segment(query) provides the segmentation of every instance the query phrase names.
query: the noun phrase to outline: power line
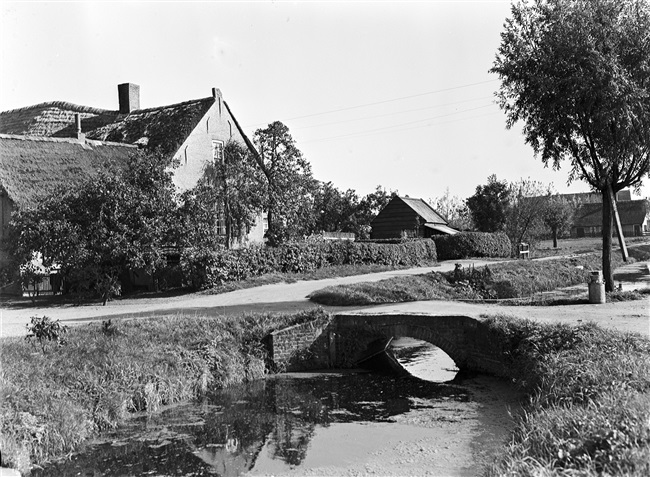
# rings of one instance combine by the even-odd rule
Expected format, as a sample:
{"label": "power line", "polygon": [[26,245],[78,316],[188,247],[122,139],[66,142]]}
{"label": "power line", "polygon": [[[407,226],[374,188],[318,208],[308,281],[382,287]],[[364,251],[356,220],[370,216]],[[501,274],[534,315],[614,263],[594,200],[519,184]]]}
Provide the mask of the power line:
{"label": "power line", "polygon": [[460,104],[490,99],[490,97],[482,97],[473,99],[460,101],[421,108],[418,108],[388,113],[363,117],[354,119],[342,120],[314,125],[290,128],[293,130],[309,129],[311,128],[328,126],[364,120],[396,115],[438,108]]}
{"label": "power line", "polygon": [[[500,114],[500,112],[492,112],[484,114],[473,116],[435,123],[432,123],[393,130],[394,133],[408,131],[425,127],[437,126],[456,122],[480,118]],[[339,136],[327,138],[312,140],[303,141],[300,143],[309,143],[322,142],[339,139],[340,138],[355,137],[353,138],[370,136],[382,133],[384,131],[377,131],[373,132],[370,132],[354,134],[347,136]]]}
{"label": "power line", "polygon": [[[433,117],[390,126],[361,131],[354,133],[316,139],[313,140],[301,141],[301,143],[309,143],[351,137],[357,137],[384,131],[387,130],[401,131],[399,129],[395,129],[414,124],[450,116],[489,107],[494,105],[494,103],[482,106]],[[472,119],[472,117],[467,118],[461,118],[457,120],[448,121],[451,122],[467,119]],[[417,126],[414,128],[428,126],[426,123],[425,125]],[[445,124],[445,122],[437,124]],[[409,130],[407,129],[400,129],[403,130]]]}
{"label": "power line", "polygon": [[[381,104],[419,97],[449,91],[466,88],[483,84],[492,83],[500,80],[497,79],[493,79],[469,84],[452,87],[420,93],[412,95],[396,98],[379,101],[332,110],[305,115],[282,119],[282,121],[288,121],[328,114],[356,109]],[[247,127],[254,127],[260,125],[260,122],[259,124],[244,126]]]}

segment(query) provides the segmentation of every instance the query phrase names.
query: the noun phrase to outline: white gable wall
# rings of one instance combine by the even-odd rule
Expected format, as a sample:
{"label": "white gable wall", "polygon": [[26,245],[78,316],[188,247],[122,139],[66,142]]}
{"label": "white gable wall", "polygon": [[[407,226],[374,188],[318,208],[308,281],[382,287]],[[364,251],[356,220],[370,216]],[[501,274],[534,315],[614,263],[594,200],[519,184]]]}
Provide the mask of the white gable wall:
{"label": "white gable wall", "polygon": [[[178,192],[183,192],[195,187],[205,171],[206,166],[213,161],[213,141],[221,141],[225,145],[230,140],[236,140],[245,146],[246,142],[236,126],[235,120],[230,114],[223,101],[221,94],[217,89],[215,101],[193,130],[188,136],[174,156],[174,160],[178,165],[173,171],[173,181]],[[264,232],[263,227],[263,217],[260,213],[254,226],[249,233],[246,242],[251,243],[263,243]]]}

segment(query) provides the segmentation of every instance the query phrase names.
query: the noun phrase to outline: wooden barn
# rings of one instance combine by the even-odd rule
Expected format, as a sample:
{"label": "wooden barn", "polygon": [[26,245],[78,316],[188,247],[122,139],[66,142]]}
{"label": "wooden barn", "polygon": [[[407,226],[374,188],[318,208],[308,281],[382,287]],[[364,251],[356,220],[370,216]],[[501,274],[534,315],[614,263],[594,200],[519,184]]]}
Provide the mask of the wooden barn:
{"label": "wooden barn", "polygon": [[[647,200],[626,200],[617,202],[617,207],[619,214],[624,236],[640,236],[650,232],[650,205]],[[580,206],[576,212],[573,224],[571,228],[571,237],[577,238],[582,237],[600,237],[602,234],[602,203],[585,203]]]}
{"label": "wooden barn", "polygon": [[371,223],[371,239],[417,238],[416,237],[426,238],[436,235],[453,235],[459,231],[449,226],[447,220],[432,208],[428,203],[421,199],[395,196],[379,213]]}

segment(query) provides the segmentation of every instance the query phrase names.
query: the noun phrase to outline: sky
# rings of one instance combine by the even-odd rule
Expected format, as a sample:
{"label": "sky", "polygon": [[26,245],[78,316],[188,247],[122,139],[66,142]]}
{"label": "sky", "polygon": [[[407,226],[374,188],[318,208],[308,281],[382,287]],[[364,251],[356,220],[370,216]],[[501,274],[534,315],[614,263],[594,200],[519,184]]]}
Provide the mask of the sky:
{"label": "sky", "polygon": [[[248,137],[277,119],[287,125],[296,144],[311,164],[314,177],[344,190],[353,188],[361,197],[379,186],[413,197],[433,199],[448,193],[465,200],[492,174],[509,182],[528,178],[552,185],[557,193],[589,191],[582,181],[567,185],[568,164],[558,171],[546,168],[524,141],[520,125],[506,130],[504,113],[497,106],[493,95],[499,86],[498,76],[488,73],[495,59],[504,22],[510,12],[510,1],[487,1],[337,2],[325,1],[151,2],[83,1],[16,2],[0,1],[0,111],[56,100],[107,109],[117,109],[117,84],[128,82],[139,84],[141,108],[160,106],[210,96],[212,87],[218,87]],[[640,195],[650,197],[647,178]]]}

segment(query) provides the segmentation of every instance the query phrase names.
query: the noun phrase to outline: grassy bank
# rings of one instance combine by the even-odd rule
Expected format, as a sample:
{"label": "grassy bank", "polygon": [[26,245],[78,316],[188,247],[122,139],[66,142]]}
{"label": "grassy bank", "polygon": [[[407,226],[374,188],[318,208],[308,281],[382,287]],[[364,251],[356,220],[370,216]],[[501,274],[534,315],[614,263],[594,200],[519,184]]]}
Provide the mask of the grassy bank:
{"label": "grassy bank", "polygon": [[292,315],[259,314],[233,318],[214,319],[186,316],[97,324],[72,328],[65,334],[66,344],[60,347],[48,342],[43,353],[40,346],[28,343],[23,339],[4,338],[0,347],[0,418],[0,448],[2,452],[2,465],[25,471],[34,463],[73,451],[85,440],[118,425],[132,412],[155,412],[160,406],[198,397],[213,387],[224,387],[231,384],[262,377],[265,372],[265,350],[260,340],[274,330],[317,318],[323,311],[314,310]]}
{"label": "grassy bank", "polygon": [[650,476],[650,341],[638,335],[621,333],[602,329],[594,325],[571,327],[567,325],[545,325],[523,320],[492,318],[487,324],[502,337],[515,381],[530,397],[518,419],[511,442],[488,472],[488,476],[516,475],[523,476],[579,475],[584,476],[607,475]]}
{"label": "grassy bank", "polygon": [[[600,269],[600,257],[596,255],[587,255],[572,258],[537,261],[514,261],[477,268],[460,268],[453,272],[443,273],[436,272],[415,276],[397,277],[377,282],[327,287],[310,295],[310,300],[319,304],[340,306],[353,305],[364,305],[426,300],[453,300],[508,299],[530,297],[538,293],[587,282],[590,271]],[[617,256],[612,262],[616,266],[623,262]]]}
{"label": "grassy bank", "polygon": [[[323,311],[315,310],[293,315],[249,315],[233,319],[212,319],[184,316],[92,325],[73,328],[66,334],[67,344],[59,347],[47,342],[44,350],[21,339],[4,339],[0,348],[1,371],[0,376],[0,442],[3,464],[26,471],[32,463],[76,450],[84,440],[119,424],[132,412],[155,412],[160,406],[200,396],[209,389],[262,377],[265,372],[265,350],[259,340],[275,329],[323,317]],[[487,324],[501,339],[513,380],[529,396],[509,444],[487,475],[650,475],[650,341],[639,336],[609,331],[590,325],[575,327],[543,324],[499,317],[487,319]]]}

